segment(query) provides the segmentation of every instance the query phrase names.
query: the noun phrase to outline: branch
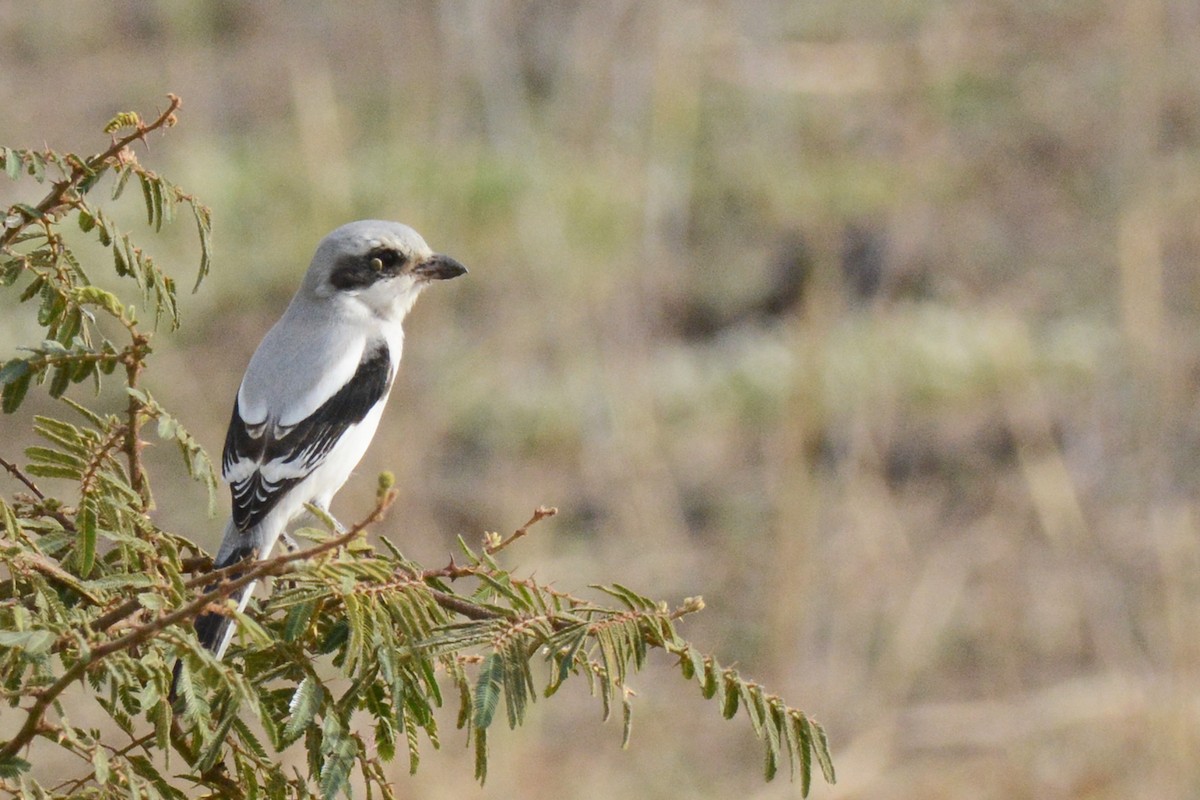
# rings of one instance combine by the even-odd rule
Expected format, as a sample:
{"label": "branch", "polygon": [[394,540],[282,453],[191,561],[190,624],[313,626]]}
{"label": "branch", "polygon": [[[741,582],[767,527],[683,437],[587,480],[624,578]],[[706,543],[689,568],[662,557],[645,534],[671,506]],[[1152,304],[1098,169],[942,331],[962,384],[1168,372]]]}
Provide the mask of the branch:
{"label": "branch", "polygon": [[[110,159],[118,158],[127,147],[136,141],[144,141],[147,134],[159,129],[173,126],[176,120],[175,113],[181,106],[181,99],[173,94],[168,94],[169,106],[156,120],[148,124],[139,123],[133,132],[113,141],[112,145],[103,152],[75,165],[67,179],[53,183],[53,188],[35,207],[41,218],[70,208],[75,202],[68,197],[84,179],[105,168]],[[0,236],[0,249],[11,245],[25,225],[18,225],[3,232]]]}
{"label": "branch", "polygon": [[[40,693],[28,711],[25,722],[17,734],[0,748],[0,762],[12,758],[38,734],[45,712],[61,693],[77,680],[81,679],[92,666],[112,654],[135,647],[151,639],[164,629],[196,617],[215,601],[223,599],[261,578],[286,572],[293,562],[304,560],[342,546],[356,537],[368,526],[380,520],[397,495],[393,490],[380,496],[373,511],[364,519],[342,534],[313,547],[263,560],[243,572],[235,579],[222,582],[184,606],[135,628],[122,637],[104,643],[91,650],[87,656],[74,664],[56,681]],[[224,573],[228,568],[216,572]]]}
{"label": "branch", "polygon": [[27,487],[37,500],[42,503],[41,510],[47,515],[59,522],[65,530],[75,532],[74,522],[66,515],[60,511],[45,507],[46,496],[37,486],[19,467],[3,458],[0,458],[0,466],[7,470],[14,477]]}
{"label": "branch", "polygon": [[539,506],[533,513],[530,519],[507,538],[501,541],[496,533],[488,535],[496,538],[484,548],[487,554],[493,555],[507,547],[515,541],[528,533],[528,529],[537,523],[558,513],[557,508],[544,506]]}
{"label": "branch", "polygon": [[[129,391],[125,429],[124,451],[129,464],[130,486],[138,495],[141,500],[143,513],[148,511],[151,505],[149,485],[144,472],[141,455],[143,444],[140,438],[140,430],[143,422],[142,413],[145,407],[137,392]],[[146,334],[136,331],[130,326],[130,333],[133,339],[126,362],[127,388],[131,390],[137,389],[140,376],[145,364],[149,338]]]}
{"label": "branch", "polygon": [[[244,562],[239,561],[222,568],[212,570],[188,579],[183,585],[186,589],[215,584],[227,579],[241,576],[246,568]],[[103,631],[142,608],[141,602],[135,598],[126,602],[89,623],[89,627],[92,631],[99,632]],[[307,550],[283,554],[272,559],[264,560],[261,564],[269,564],[278,561],[285,563],[324,551],[330,543],[326,542]],[[181,563],[185,563],[191,561],[212,566],[212,558],[204,557],[195,559],[184,559]],[[359,525],[370,524],[376,520],[369,518]]]}
{"label": "branch", "polygon": [[23,473],[16,465],[0,457],[0,465],[29,489],[38,500],[45,500],[45,495],[28,476]]}

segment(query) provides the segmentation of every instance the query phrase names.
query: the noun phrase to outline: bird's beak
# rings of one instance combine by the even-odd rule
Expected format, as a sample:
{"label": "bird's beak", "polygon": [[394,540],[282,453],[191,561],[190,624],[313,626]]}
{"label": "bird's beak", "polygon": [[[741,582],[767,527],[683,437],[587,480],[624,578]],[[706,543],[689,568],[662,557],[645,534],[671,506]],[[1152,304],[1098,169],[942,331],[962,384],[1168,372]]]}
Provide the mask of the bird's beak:
{"label": "bird's beak", "polygon": [[418,264],[413,270],[416,275],[427,280],[444,280],[454,278],[467,273],[467,269],[460,263],[451,257],[441,254],[434,254],[428,259]]}

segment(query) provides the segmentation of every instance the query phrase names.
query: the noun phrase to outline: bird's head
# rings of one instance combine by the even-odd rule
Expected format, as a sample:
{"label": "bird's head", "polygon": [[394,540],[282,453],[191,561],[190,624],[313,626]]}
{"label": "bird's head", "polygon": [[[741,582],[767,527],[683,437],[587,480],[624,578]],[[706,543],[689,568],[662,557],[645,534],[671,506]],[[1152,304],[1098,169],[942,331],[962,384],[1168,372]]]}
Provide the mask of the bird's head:
{"label": "bird's head", "polygon": [[450,256],[434,253],[415,230],[400,223],[376,220],[363,220],[342,225],[325,237],[318,246],[301,291],[319,299],[334,299],[392,321],[402,321],[424,287],[433,281],[453,278],[468,272],[464,266]]}

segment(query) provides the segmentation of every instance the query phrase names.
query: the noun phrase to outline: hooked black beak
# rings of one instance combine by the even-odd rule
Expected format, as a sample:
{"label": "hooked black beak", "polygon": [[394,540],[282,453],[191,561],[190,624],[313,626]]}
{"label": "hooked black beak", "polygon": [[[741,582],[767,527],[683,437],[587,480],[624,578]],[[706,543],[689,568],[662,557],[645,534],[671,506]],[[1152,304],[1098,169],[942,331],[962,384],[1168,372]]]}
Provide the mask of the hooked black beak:
{"label": "hooked black beak", "polygon": [[454,278],[467,273],[467,268],[451,257],[441,254],[434,254],[428,259],[418,264],[413,270],[416,275],[428,280],[444,280]]}

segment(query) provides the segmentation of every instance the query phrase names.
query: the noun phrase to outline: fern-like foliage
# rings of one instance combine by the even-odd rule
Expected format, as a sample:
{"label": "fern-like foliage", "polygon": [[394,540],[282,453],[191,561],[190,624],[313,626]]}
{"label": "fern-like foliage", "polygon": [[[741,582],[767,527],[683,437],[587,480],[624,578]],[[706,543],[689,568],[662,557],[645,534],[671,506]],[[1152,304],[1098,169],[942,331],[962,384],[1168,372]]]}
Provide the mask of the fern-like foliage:
{"label": "fern-like foliage", "polygon": [[[212,562],[191,543],[152,522],[150,484],[140,455],[147,424],[178,446],[186,473],[216,491],[215,470],[201,445],[140,385],[154,334],[141,328],[136,307],[92,283],[60,228],[71,220],[110,251],[112,267],[155,318],[179,326],[174,283],[93,197],[105,185],[112,204],[136,178],[150,227],[157,231],[185,205],[196,220],[201,254],[198,280],[208,271],[209,211],[192,197],[136,162],[135,142],[172,125],[180,102],[171,96],[169,108],[150,123],[133,113],[118,114],[104,129],[118,139],[93,158],[0,147],[0,165],[12,179],[28,176],[51,187],[41,203],[7,208],[0,240],[0,283],[36,305],[44,340],[2,363],[3,411],[16,412],[34,384],[63,399],[63,419],[35,415],[29,423],[41,441],[18,457],[0,451],[0,464],[22,488],[0,502],[0,696],[0,787],[23,796],[185,798],[196,786],[226,797],[304,797],[349,795],[352,779],[383,798],[396,796],[385,764],[403,754],[415,773],[424,746],[440,747],[439,707],[456,707],[455,723],[474,748],[476,778],[486,780],[489,735],[500,717],[513,729],[525,720],[536,697],[552,697],[568,679],[587,681],[607,718],[619,704],[628,745],[633,706],[628,680],[654,651],[663,651],[727,719],[742,711],[763,745],[768,780],[785,764],[807,794],[815,764],[826,780],[835,780],[824,732],[815,721],[679,636],[679,619],[704,607],[697,597],[671,607],[617,583],[592,587],[590,600],[520,576],[500,565],[498,555],[554,510],[541,508],[507,540],[491,534],[475,547],[460,539],[460,553],[444,567],[428,569],[408,559],[385,538],[375,548],[364,537],[395,497],[390,477],[382,475],[375,508],[348,531],[301,530],[307,546],[246,567],[207,572]],[[237,617],[239,638],[223,663],[199,646],[191,628],[195,617],[216,606]],[[127,404],[121,413],[100,413],[64,395],[70,386],[117,372],[123,377]],[[264,606],[239,613],[225,600],[243,585],[274,576],[276,588]],[[37,759],[54,750],[75,756],[76,774],[49,776],[30,753],[35,740],[44,744]],[[97,705],[113,723],[106,731],[75,724],[68,699]],[[285,771],[277,754],[295,745],[305,752],[305,769]],[[180,662],[177,699],[169,701],[172,664]]]}

